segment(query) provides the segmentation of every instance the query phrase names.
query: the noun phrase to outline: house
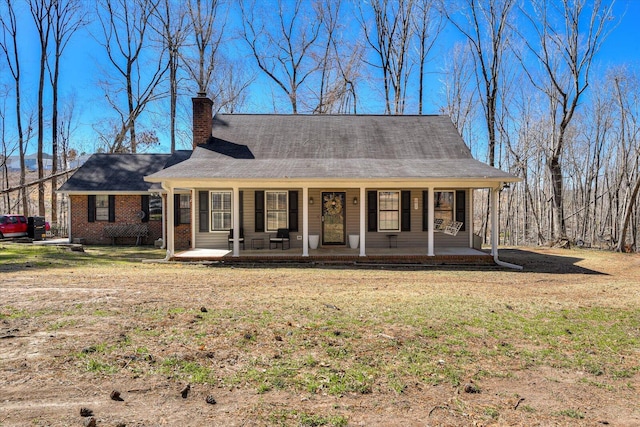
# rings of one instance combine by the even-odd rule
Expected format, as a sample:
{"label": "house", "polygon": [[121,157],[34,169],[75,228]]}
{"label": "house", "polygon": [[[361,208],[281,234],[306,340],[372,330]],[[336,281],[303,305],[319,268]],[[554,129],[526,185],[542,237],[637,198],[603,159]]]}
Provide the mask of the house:
{"label": "house", "polygon": [[[0,165],[5,160],[8,169],[12,171],[21,171],[20,157],[16,155],[13,156],[10,156],[3,160],[1,155],[0,158]],[[37,152],[24,156],[25,169],[29,171],[37,171]],[[81,155],[76,157],[72,160],[68,160],[68,168],[72,169],[80,166],[90,157],[86,155]],[[52,169],[53,165],[53,157],[51,154],[43,153],[43,169],[48,171]],[[63,160],[62,156],[58,156],[58,169],[63,165]]]}
{"label": "house", "polygon": [[[68,195],[69,200],[68,209],[70,239],[90,244],[112,244],[114,237],[105,230],[115,230],[137,224],[145,225],[145,238],[152,241],[162,238],[164,232],[163,221],[163,200],[152,184],[144,181],[144,177],[188,158],[191,153],[190,149],[169,154],[93,154],[57,191]],[[134,243],[135,230],[132,235],[114,236],[121,238],[120,243]],[[185,227],[175,227],[179,230]]]}
{"label": "house", "polygon": [[[37,171],[37,154],[35,153],[24,156],[24,163],[26,171]],[[8,170],[13,171],[20,171],[21,169],[20,157],[16,155],[12,156],[9,156],[5,159]],[[43,170],[50,170],[52,162],[52,156],[43,152]]]}
{"label": "house", "polygon": [[[280,253],[304,258],[337,248],[349,249],[352,256],[366,257],[379,250],[401,248],[404,253],[431,258],[446,248],[470,249],[474,247],[473,212],[473,189],[490,189],[492,193],[494,220],[497,225],[496,197],[503,186],[520,179],[476,160],[447,116],[217,114],[212,117],[212,101],[202,95],[193,99],[193,151],[167,155],[95,155],[59,190],[71,196],[71,235],[102,243],[98,222],[136,222],[136,209],[142,218],[165,218],[164,238],[168,258],[173,258],[180,249],[206,249],[228,251],[232,258],[274,245],[283,251],[288,245],[272,241],[278,230],[286,230],[290,249]],[[152,198],[166,215],[147,213],[146,200]],[[497,261],[497,232],[493,232],[493,252]]]}

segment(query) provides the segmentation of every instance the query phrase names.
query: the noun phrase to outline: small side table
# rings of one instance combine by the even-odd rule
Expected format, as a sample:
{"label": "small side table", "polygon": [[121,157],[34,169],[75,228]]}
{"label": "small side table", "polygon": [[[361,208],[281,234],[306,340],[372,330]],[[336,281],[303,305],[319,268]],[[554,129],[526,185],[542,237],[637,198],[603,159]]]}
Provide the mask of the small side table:
{"label": "small side table", "polygon": [[387,236],[389,240],[389,248],[397,248],[397,235],[395,234],[389,234]]}
{"label": "small side table", "polygon": [[251,241],[251,249],[254,250],[259,250],[264,248],[264,239],[262,238],[252,238]]}

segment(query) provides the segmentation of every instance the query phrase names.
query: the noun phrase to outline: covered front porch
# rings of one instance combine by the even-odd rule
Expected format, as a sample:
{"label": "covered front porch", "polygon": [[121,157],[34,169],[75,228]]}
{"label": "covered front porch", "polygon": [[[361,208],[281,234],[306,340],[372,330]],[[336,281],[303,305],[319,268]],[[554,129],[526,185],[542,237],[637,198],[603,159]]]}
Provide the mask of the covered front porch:
{"label": "covered front porch", "polygon": [[[434,182],[395,182],[369,181],[361,186],[348,185],[343,180],[309,187],[302,182],[276,180],[271,182],[253,182],[209,183],[190,188],[182,183],[162,186],[166,193],[166,238],[167,260],[186,261],[209,261],[225,263],[254,263],[285,262],[299,263],[416,264],[432,265],[451,264],[504,264],[497,261],[497,203],[502,184],[466,180]],[[491,249],[482,252],[473,228],[473,190],[485,188],[491,193]],[[186,193],[191,216],[188,224],[189,250],[180,251],[175,245],[179,202]],[[286,243],[272,244],[280,231],[285,227]],[[447,223],[459,225],[453,232],[443,225]]]}
{"label": "covered front porch", "polygon": [[[287,183],[277,183],[223,187],[214,185],[203,188],[166,188],[167,259],[176,256],[176,224],[178,201],[186,194],[191,213],[187,226],[190,230],[189,245],[191,250],[210,250],[232,257],[248,256],[253,250],[258,255],[270,249],[279,229],[286,228],[286,243],[278,245],[300,252],[301,257],[333,255],[381,256],[397,254],[435,256],[452,249],[478,248],[473,232],[473,189],[468,182],[461,182],[457,185],[421,186],[417,183],[392,186],[378,182],[357,188],[345,184],[320,187],[308,187]],[[452,233],[446,224],[458,224]]]}

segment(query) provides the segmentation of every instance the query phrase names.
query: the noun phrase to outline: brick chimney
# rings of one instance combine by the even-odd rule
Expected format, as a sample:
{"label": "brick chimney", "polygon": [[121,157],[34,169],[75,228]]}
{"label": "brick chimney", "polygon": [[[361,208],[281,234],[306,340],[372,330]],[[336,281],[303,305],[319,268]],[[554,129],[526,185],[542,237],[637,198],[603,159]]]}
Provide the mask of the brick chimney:
{"label": "brick chimney", "polygon": [[194,150],[199,144],[205,144],[212,135],[212,122],[213,118],[212,113],[213,101],[206,96],[206,94],[201,92],[197,97],[192,98],[193,112],[193,140],[192,142]]}

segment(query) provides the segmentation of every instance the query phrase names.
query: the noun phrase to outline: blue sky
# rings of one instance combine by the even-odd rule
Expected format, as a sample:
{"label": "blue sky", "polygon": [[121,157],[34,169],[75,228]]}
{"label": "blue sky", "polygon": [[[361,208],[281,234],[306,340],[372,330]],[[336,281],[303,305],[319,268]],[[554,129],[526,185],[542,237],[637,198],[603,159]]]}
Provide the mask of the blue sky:
{"label": "blue sky", "polygon": [[[95,149],[95,133],[91,124],[111,108],[104,102],[103,93],[95,86],[100,74],[99,69],[104,60],[103,49],[90,33],[97,33],[98,27],[94,24],[77,32],[63,55],[60,85],[60,96],[62,100],[72,94],[76,97],[75,107],[78,126],[74,134],[76,145],[80,150],[90,152]],[[618,0],[615,5],[615,18],[621,20],[606,41],[597,58],[596,72],[616,64],[627,64],[633,67],[640,67],[640,0]],[[23,4],[22,36],[20,40],[23,72],[23,93],[25,109],[35,108],[39,58],[39,46],[37,37],[27,8]],[[278,93],[278,89],[271,85],[268,79],[260,77],[253,84],[249,93],[246,112],[273,112],[271,97],[265,94]],[[436,81],[441,78],[436,74],[441,65],[440,59],[446,57],[448,49],[457,41],[461,40],[460,35],[452,28],[447,28],[442,35],[438,50],[434,53],[430,68],[434,72],[431,77]],[[359,113],[383,113],[381,100],[369,102],[360,106]],[[160,132],[161,146],[158,151],[168,151],[168,139],[164,132]],[[2,63],[0,69],[3,83],[11,83],[6,68],[6,64]],[[437,94],[433,94],[432,104],[427,113],[438,113],[436,102]],[[35,151],[35,141],[31,141],[28,152]],[[9,105],[9,121],[13,113],[11,101]],[[189,122],[182,125],[189,126]]]}

